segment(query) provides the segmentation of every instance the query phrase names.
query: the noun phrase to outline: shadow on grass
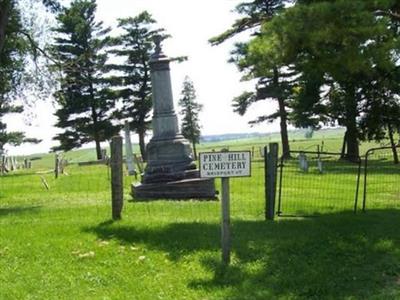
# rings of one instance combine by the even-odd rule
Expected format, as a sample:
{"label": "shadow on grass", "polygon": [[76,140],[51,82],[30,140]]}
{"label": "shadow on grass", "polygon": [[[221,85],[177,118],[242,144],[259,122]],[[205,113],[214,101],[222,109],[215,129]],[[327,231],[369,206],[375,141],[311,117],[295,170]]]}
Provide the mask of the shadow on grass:
{"label": "shadow on grass", "polygon": [[41,208],[41,206],[28,206],[26,207],[11,207],[1,208],[0,206],[0,217],[3,216],[20,214],[33,213],[38,213]]}
{"label": "shadow on grass", "polygon": [[102,224],[96,227],[84,230],[96,233],[101,239],[117,238],[123,243],[144,243],[150,248],[166,252],[170,257],[178,262],[182,256],[194,254],[198,251],[210,251],[209,255],[203,255],[200,262],[203,267],[213,272],[213,278],[205,279],[193,279],[188,288],[206,290],[210,292],[224,290],[225,299],[275,299],[279,298],[302,299],[363,299],[367,298],[386,299],[398,299],[400,293],[400,211],[370,211],[366,214],[355,215],[348,213],[327,215],[319,218],[297,219],[284,219],[277,222],[251,221],[234,221],[232,225],[233,237],[233,263],[225,269],[215,257],[215,253],[219,248],[219,225],[208,223],[175,223],[160,227],[139,229],[121,224]]}

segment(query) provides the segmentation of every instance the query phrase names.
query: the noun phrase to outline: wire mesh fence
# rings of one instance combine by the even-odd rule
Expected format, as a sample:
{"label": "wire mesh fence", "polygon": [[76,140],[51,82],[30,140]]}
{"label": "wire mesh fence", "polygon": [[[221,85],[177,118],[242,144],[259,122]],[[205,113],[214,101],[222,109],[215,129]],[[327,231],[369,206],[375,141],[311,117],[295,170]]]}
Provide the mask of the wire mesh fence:
{"label": "wire mesh fence", "polygon": [[366,153],[364,169],[363,196],[363,210],[370,209],[400,209],[400,165],[397,158],[400,149],[400,145],[394,148],[386,147],[371,149]]}
{"label": "wire mesh fence", "polygon": [[[291,159],[282,159],[278,171],[276,208],[279,216],[299,216],[314,215],[362,209],[400,208],[400,164],[393,164],[393,153],[391,148],[381,148],[368,151],[366,158],[355,163],[341,160],[338,153],[311,151],[291,151]],[[81,221],[87,219],[96,219],[100,222],[111,218],[111,178],[109,166],[103,163],[91,165],[79,165],[77,160],[70,162],[59,176],[55,179],[53,158],[46,163],[40,160],[32,161],[32,169],[19,169],[0,175],[0,222],[28,222],[39,221],[54,222]],[[131,196],[131,185],[140,183],[140,177],[128,176],[128,171],[124,168],[124,201],[123,218],[130,218],[143,223],[218,222],[221,216],[220,195],[215,199],[205,200],[161,200],[139,201]],[[263,220],[265,215],[265,165],[262,147],[231,147],[231,150],[247,150],[251,152],[252,160],[252,177],[230,178],[231,216],[232,220]],[[215,179],[216,190],[221,192],[221,179]]]}
{"label": "wire mesh fence", "polygon": [[[28,221],[39,220],[42,218],[48,220],[61,220],[72,216],[85,218],[91,215],[101,215],[105,216],[106,210],[102,208],[108,205],[110,199],[110,189],[109,170],[106,165],[89,166],[81,167],[75,164],[67,167],[64,174],[59,174],[57,179],[53,170],[45,170],[34,167],[28,170],[17,170],[0,176],[0,214],[10,216],[17,215],[19,218],[14,220]],[[65,213],[67,211],[72,213]]]}
{"label": "wire mesh fence", "polygon": [[[80,165],[78,161],[74,161],[66,166],[63,172],[56,178],[53,166],[54,162],[52,158],[48,163],[38,160],[32,161],[32,168],[17,170],[3,174],[0,178],[0,215],[8,218],[0,218],[0,222],[29,222],[69,222],[93,219],[106,220],[111,219],[111,177],[109,165],[102,163]],[[124,168],[124,201],[123,218],[130,218],[140,221],[157,223],[162,222],[217,222],[220,218],[220,194],[216,199],[204,200],[159,200],[141,201],[132,197],[131,192],[131,185],[140,183],[140,176],[128,176],[128,171]],[[231,208],[232,218],[243,219],[255,219],[263,217],[264,203],[264,165],[262,157],[258,156],[252,163],[253,177],[245,178],[232,178],[230,182],[231,188]],[[221,190],[221,181],[216,178],[215,183],[217,191]]]}
{"label": "wire mesh fence", "polygon": [[285,216],[291,215],[302,216],[332,213],[340,211],[353,210],[357,201],[358,193],[358,184],[361,161],[359,158],[355,163],[340,159],[340,154],[335,153],[304,151],[292,151],[289,158],[282,156],[279,168],[278,195],[278,215]]}

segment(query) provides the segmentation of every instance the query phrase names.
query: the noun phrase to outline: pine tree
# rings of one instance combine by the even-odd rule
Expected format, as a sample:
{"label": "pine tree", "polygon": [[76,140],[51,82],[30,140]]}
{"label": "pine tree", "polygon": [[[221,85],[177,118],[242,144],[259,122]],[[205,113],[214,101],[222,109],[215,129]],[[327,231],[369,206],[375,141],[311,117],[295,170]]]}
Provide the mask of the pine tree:
{"label": "pine tree", "polygon": [[268,44],[273,42],[268,35],[264,35],[264,40],[260,36],[237,48],[231,60],[235,62],[239,69],[244,75],[244,80],[257,80],[255,91],[245,92],[233,99],[233,103],[234,111],[241,115],[245,114],[250,106],[256,102],[272,100],[278,102],[278,107],[276,111],[268,115],[263,114],[248,123],[252,125],[264,122],[273,122],[278,119],[280,120],[280,131],[282,146],[282,153],[285,158],[290,157],[290,147],[288,135],[288,129],[289,117],[288,110],[291,100],[293,87],[295,82],[294,78],[297,74],[292,66],[283,64],[278,52],[272,53],[262,50]]}
{"label": "pine tree", "polygon": [[273,48],[282,56],[285,63],[294,65],[299,75],[298,82],[294,89],[295,93],[292,107],[293,111],[292,117],[296,125],[306,123],[307,121],[344,126],[346,128],[345,143],[347,149],[345,157],[350,160],[359,160],[359,143],[361,132],[360,122],[365,105],[372,99],[364,82],[378,82],[382,80],[382,74],[392,74],[397,68],[397,64],[399,36],[392,28],[394,24],[392,18],[377,16],[377,10],[387,11],[393,1],[356,0],[352,1],[327,1],[303,0],[298,2],[293,6],[288,8],[280,15],[264,26],[265,30],[276,35],[275,43],[267,45],[264,50],[269,51]]}
{"label": "pine tree", "polygon": [[[34,40],[29,34],[30,24],[26,24],[23,19],[21,6],[18,0],[4,0],[0,2],[0,153],[6,144],[17,145],[27,142],[37,143],[39,140],[26,138],[24,132],[11,132],[7,131],[7,126],[2,119],[6,114],[13,113],[22,113],[24,110],[24,106],[16,103],[16,99],[20,98],[27,85],[25,78],[28,72],[27,68],[29,64],[27,63],[29,57],[37,57],[38,46]],[[55,4],[53,0],[50,1]]]}
{"label": "pine tree", "polygon": [[113,86],[115,99],[122,99],[122,106],[116,114],[117,118],[121,120],[128,120],[130,127],[138,134],[139,140],[139,144],[142,157],[146,160],[145,135],[151,124],[150,114],[152,107],[152,90],[149,61],[154,48],[154,36],[162,34],[163,29],[155,28],[156,22],[148,12],[144,11],[135,17],[129,18],[119,19],[118,27],[124,31],[121,35],[113,39],[113,48],[108,52],[124,61],[121,63],[109,64],[108,69],[114,73],[111,81]]}
{"label": "pine tree", "polygon": [[202,105],[196,102],[196,94],[195,89],[192,82],[189,77],[186,76],[183,83],[183,88],[181,93],[181,97],[179,101],[179,105],[181,108],[180,114],[183,116],[181,126],[181,131],[182,135],[192,143],[194,155],[194,158],[197,159],[196,143],[199,143],[201,134],[200,129],[199,118],[199,114],[202,109]]}
{"label": "pine tree", "polygon": [[120,129],[111,123],[111,114],[115,103],[112,98],[112,92],[108,87],[108,81],[105,77],[105,66],[107,59],[106,49],[110,40],[108,36],[110,29],[103,27],[102,23],[95,21],[96,4],[94,0],[74,0],[69,8],[65,8],[58,17],[59,26],[55,30],[58,35],[54,45],[55,56],[59,61],[63,75],[60,81],[60,90],[55,93],[55,97],[59,106],[55,114],[58,118],[56,125],[64,131],[53,138],[61,144],[53,149],[66,151],[80,147],[84,144],[93,141],[95,142],[97,158],[101,158],[100,142],[110,139]]}
{"label": "pine tree", "polygon": [[277,119],[280,119],[280,127],[283,155],[286,157],[290,156],[290,148],[287,128],[289,120],[288,112],[289,98],[291,91],[291,79],[294,75],[293,70],[287,70],[291,67],[282,63],[279,58],[278,52],[274,55],[267,57],[258,51],[255,51],[250,48],[261,41],[256,37],[260,37],[262,25],[267,23],[285,10],[285,5],[289,4],[292,0],[255,0],[248,2],[243,2],[236,6],[235,11],[242,16],[234,22],[230,28],[221,34],[208,40],[213,45],[217,45],[238,34],[248,30],[252,30],[254,38],[247,42],[243,43],[237,43],[231,57],[230,62],[235,63],[243,74],[243,80],[257,80],[256,86],[254,91],[247,91],[238,96],[233,99],[233,103],[234,111],[243,116],[252,104],[259,101],[272,99],[277,101],[278,105],[278,111],[268,115],[262,114],[255,120],[248,122],[252,125],[264,122],[272,122]]}

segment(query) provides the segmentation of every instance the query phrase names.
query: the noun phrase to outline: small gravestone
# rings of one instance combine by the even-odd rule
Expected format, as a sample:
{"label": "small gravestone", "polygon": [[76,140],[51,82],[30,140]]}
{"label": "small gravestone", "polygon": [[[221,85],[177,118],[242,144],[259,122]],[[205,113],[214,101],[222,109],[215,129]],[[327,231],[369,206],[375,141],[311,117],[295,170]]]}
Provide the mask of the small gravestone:
{"label": "small gravestone", "polygon": [[309,167],[307,157],[305,154],[306,153],[301,152],[298,157],[299,161],[299,166],[301,171],[306,172],[308,172]]}
{"label": "small gravestone", "polygon": [[134,166],[133,157],[132,146],[131,142],[130,133],[129,123],[126,121],[124,126],[125,140],[125,149],[126,165],[128,170],[128,174],[131,176],[136,175],[136,171]]}
{"label": "small gravestone", "polygon": [[107,149],[101,149],[101,160],[106,160],[107,158]]}

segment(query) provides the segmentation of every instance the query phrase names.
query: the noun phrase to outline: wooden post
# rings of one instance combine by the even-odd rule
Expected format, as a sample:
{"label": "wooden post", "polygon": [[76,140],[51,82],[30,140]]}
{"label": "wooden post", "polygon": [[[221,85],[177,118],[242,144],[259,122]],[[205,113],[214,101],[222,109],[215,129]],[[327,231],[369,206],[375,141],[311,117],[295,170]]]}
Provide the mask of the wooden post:
{"label": "wooden post", "polygon": [[14,157],[10,156],[9,158],[10,164],[10,170],[13,171],[15,170],[15,162]]}
{"label": "wooden post", "polygon": [[[222,222],[221,227],[221,237],[222,257],[222,261],[224,265],[229,265],[230,261],[231,236],[230,233],[230,190],[229,177],[222,177],[221,180],[222,195],[221,204]],[[228,152],[229,150],[225,147],[221,152]]]}
{"label": "wooden post", "polygon": [[0,156],[0,167],[1,175],[4,175],[5,173],[5,156]]}
{"label": "wooden post", "polygon": [[274,220],[275,212],[275,200],[276,190],[277,176],[278,154],[278,143],[269,143],[269,150],[266,157],[265,156],[266,162],[266,209],[265,216],[267,220]]}
{"label": "wooden post", "polygon": [[221,236],[222,252],[222,260],[223,264],[228,265],[230,262],[230,250],[231,246],[230,227],[230,193],[229,178],[221,178],[222,194],[221,206],[222,216]]}
{"label": "wooden post", "polygon": [[121,219],[121,213],[123,205],[123,170],[122,147],[122,137],[118,136],[113,136],[111,143],[111,159],[110,163],[111,167],[111,172],[112,206],[112,219],[115,220]]}
{"label": "wooden post", "polygon": [[54,171],[55,175],[55,179],[57,179],[59,174],[59,154],[56,154],[55,157],[55,166]]}

